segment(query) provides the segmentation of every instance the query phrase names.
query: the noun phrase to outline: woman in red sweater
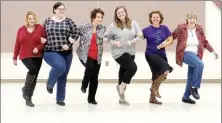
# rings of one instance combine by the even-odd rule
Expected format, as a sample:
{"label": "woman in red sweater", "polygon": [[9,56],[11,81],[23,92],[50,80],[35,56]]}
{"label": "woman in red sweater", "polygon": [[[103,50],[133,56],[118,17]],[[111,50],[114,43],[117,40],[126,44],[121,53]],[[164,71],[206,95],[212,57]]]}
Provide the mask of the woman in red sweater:
{"label": "woman in red sweater", "polygon": [[31,99],[36,85],[36,82],[38,75],[42,62],[42,52],[44,47],[44,43],[46,42],[44,29],[41,25],[37,24],[36,15],[34,12],[29,11],[26,15],[26,24],[18,29],[17,36],[15,44],[14,51],[13,61],[14,65],[17,65],[17,59],[18,55],[22,62],[26,67],[29,70],[26,77],[26,81],[24,86],[22,89],[23,93],[23,97],[26,101],[26,105],[34,108],[34,104],[33,104]]}

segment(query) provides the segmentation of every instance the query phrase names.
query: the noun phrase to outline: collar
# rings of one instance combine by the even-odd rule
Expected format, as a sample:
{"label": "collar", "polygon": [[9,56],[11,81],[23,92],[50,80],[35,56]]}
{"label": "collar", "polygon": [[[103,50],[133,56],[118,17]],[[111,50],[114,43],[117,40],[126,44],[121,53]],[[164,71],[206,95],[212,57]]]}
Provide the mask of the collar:
{"label": "collar", "polygon": [[[185,23],[183,24],[181,24],[181,28],[187,29],[188,25]],[[200,29],[202,27],[200,25],[196,24],[195,25],[196,30]]]}
{"label": "collar", "polygon": [[[101,29],[102,27],[102,25],[100,23],[98,26],[97,24],[97,29]],[[93,27],[92,23],[88,23],[87,25],[91,28]]]}

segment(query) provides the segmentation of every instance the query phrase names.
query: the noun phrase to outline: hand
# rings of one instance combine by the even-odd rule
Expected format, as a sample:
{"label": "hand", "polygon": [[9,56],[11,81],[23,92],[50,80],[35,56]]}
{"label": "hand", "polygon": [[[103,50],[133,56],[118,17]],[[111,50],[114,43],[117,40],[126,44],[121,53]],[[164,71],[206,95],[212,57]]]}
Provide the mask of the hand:
{"label": "hand", "polygon": [[136,36],[140,38],[144,38],[143,35],[142,31],[141,33],[140,31],[139,34],[138,32]]}
{"label": "hand", "polygon": [[41,37],[41,43],[43,43],[43,44],[47,42],[47,40],[46,39]]}
{"label": "hand", "polygon": [[66,44],[65,44],[61,47],[65,50],[68,50],[69,48],[70,47]]}
{"label": "hand", "polygon": [[70,37],[68,38],[70,39],[68,39],[71,44],[74,44],[75,40]]}
{"label": "hand", "polygon": [[123,46],[122,45],[120,42],[116,41],[114,43],[115,46],[119,47]]}
{"label": "hand", "polygon": [[218,55],[214,50],[213,55],[214,53],[214,58],[217,59],[220,57]]}
{"label": "hand", "polygon": [[103,40],[103,42],[108,42],[108,38],[106,37],[104,37]]}
{"label": "hand", "polygon": [[130,47],[132,44],[132,42],[131,41],[127,41],[127,43]]}
{"label": "hand", "polygon": [[34,48],[33,51],[33,53],[37,54],[38,53],[38,49],[36,48]]}
{"label": "hand", "polygon": [[92,23],[93,27],[94,30],[92,31],[96,31],[96,29],[99,23],[98,22],[94,22]]}
{"label": "hand", "polygon": [[16,67],[17,63],[17,60],[13,60],[13,63]]}
{"label": "hand", "polygon": [[157,48],[158,50],[162,48],[164,48],[164,43],[161,43],[161,44],[157,46]]}

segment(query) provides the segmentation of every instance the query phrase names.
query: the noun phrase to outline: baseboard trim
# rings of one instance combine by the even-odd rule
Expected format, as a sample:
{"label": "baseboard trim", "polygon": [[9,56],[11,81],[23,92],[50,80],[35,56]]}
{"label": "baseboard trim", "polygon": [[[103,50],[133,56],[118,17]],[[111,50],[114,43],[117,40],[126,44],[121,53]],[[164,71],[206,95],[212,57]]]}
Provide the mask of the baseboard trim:
{"label": "baseboard trim", "polygon": [[[22,83],[26,80],[24,79],[1,79],[1,83]],[[163,82],[165,83],[185,83],[186,81],[186,79],[168,79]],[[149,79],[133,79],[131,83],[150,83],[153,82]],[[221,79],[204,79],[203,78],[202,83],[221,83]],[[102,83],[117,83],[118,80],[116,79],[99,79],[99,82]],[[81,83],[82,80],[80,79],[68,79],[68,83]],[[38,79],[38,83],[42,83],[46,82],[46,79]]]}

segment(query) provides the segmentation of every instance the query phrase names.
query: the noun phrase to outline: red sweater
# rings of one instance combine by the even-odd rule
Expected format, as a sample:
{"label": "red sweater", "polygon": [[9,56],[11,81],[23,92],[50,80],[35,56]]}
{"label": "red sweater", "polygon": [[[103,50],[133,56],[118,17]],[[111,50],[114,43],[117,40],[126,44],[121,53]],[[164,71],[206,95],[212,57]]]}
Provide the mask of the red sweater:
{"label": "red sweater", "polygon": [[[16,61],[19,54],[19,59],[22,59],[32,57],[42,57],[42,52],[45,44],[41,43],[41,37],[45,38],[45,31],[42,25],[37,24],[34,29],[30,34],[25,26],[20,27],[17,33],[17,36],[14,49],[14,54],[13,59]],[[37,54],[33,53],[33,49],[36,48],[38,49],[38,53]]]}
{"label": "red sweater", "polygon": [[92,36],[91,43],[88,54],[89,57],[95,60],[97,60],[98,48],[97,49],[96,37],[96,33],[93,33]]}

